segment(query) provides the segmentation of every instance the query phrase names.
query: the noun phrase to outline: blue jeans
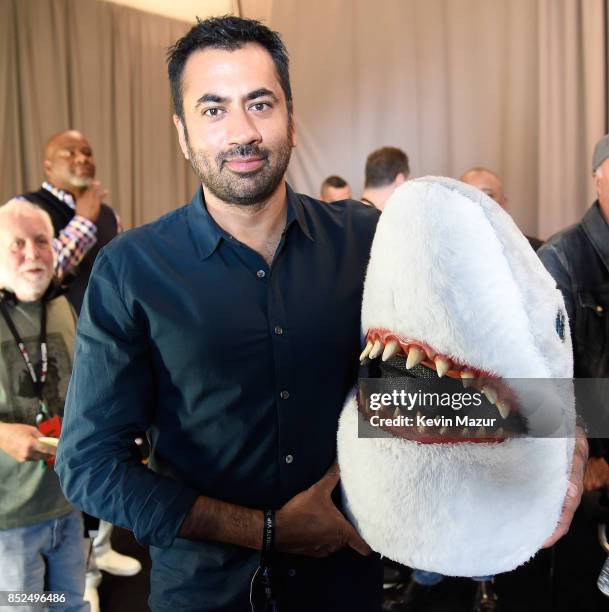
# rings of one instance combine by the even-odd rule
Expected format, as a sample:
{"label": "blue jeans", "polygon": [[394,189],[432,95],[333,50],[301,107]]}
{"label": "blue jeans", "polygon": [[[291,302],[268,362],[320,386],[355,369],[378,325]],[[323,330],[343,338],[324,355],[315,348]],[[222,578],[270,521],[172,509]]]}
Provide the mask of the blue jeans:
{"label": "blue jeans", "polygon": [[[426,586],[434,586],[443,580],[444,576],[438,573],[425,571],[418,569],[413,569],[412,578],[416,583]],[[478,577],[472,577],[471,579],[479,582],[492,580],[494,576],[482,576]]]}
{"label": "blue jeans", "polygon": [[[63,516],[24,527],[0,530],[0,590],[27,591],[27,592],[60,591],[65,592],[67,600],[64,607],[53,609],[72,612],[90,612],[89,604],[83,600],[85,577],[85,550],[83,544],[83,525],[80,512],[75,511]],[[26,612],[32,608],[26,607],[11,607],[11,611],[21,611]]]}

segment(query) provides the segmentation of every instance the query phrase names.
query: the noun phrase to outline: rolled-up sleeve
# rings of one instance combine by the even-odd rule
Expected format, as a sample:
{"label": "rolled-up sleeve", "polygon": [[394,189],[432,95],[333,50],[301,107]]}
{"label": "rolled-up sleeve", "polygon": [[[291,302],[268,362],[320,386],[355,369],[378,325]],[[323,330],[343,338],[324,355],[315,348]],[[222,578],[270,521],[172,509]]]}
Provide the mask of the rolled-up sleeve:
{"label": "rolled-up sleeve", "polygon": [[69,387],[62,431],[56,462],[56,469],[65,495],[75,506],[93,515],[133,531],[140,544],[164,547],[171,545],[199,493],[194,489],[166,476],[155,473],[142,464],[133,452],[133,439],[149,427],[153,418],[156,396],[154,373],[151,363],[147,325],[134,314],[132,305],[125,303],[114,271],[106,253],[102,252],[97,259],[89,285],[79,322],[73,372]]}

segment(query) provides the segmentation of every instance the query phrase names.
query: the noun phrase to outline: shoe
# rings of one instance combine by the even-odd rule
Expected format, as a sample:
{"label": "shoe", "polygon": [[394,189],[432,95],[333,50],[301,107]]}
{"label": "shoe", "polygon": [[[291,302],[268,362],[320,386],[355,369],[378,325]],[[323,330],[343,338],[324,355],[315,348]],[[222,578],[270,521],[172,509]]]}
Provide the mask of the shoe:
{"label": "shoe", "polygon": [[428,586],[418,583],[411,578],[407,583],[399,585],[398,587],[385,591],[384,600],[382,606],[383,612],[414,612],[425,609],[424,605],[433,589],[433,586]]}
{"label": "shoe", "polygon": [[493,579],[488,581],[480,581],[478,584],[474,600],[473,612],[499,612],[499,600],[494,590],[494,583]]}
{"label": "shoe", "polygon": [[87,573],[85,584],[85,590],[83,596],[84,601],[88,602],[90,606],[90,612],[100,612],[100,606],[98,590],[98,586],[100,582],[100,578],[96,575],[91,576]]}
{"label": "shoe", "polygon": [[113,575],[120,576],[133,576],[140,572],[142,568],[141,563],[135,558],[120,554],[111,548],[109,548],[102,553],[95,554],[95,563],[98,569],[105,571]]}

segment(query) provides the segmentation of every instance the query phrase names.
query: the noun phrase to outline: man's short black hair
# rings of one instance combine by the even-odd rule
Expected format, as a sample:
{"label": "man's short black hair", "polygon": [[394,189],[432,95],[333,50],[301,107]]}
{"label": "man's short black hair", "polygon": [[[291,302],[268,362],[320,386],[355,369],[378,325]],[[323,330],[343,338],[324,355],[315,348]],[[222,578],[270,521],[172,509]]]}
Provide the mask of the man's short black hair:
{"label": "man's short black hair", "polygon": [[289,74],[289,60],[286,48],[278,33],[271,30],[259,21],[231,16],[225,16],[202,20],[197,20],[197,24],[183,37],[168,49],[168,71],[175,112],[184,123],[182,80],[182,75],[185,64],[188,58],[193,52],[207,48],[213,48],[231,51],[239,49],[248,43],[256,43],[262,46],[271,56],[276,68],[280,83],[286,98],[289,120],[292,116],[292,95]]}
{"label": "man's short black hair", "polygon": [[341,177],[337,175],[331,175],[325,179],[322,183],[321,187],[322,191],[325,187],[342,188],[347,187],[348,183]]}
{"label": "man's short black hair", "polygon": [[391,184],[395,179],[398,174],[403,173],[406,179],[410,173],[408,156],[401,149],[393,147],[384,147],[371,153],[367,158],[365,170],[365,187],[382,187]]}

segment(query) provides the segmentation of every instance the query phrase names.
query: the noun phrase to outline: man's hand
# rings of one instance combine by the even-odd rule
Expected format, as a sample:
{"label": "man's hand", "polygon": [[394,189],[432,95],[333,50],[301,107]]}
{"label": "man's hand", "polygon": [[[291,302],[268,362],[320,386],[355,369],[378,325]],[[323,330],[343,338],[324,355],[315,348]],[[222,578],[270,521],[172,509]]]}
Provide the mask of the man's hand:
{"label": "man's hand", "polygon": [[580,502],[584,488],[584,474],[588,457],[588,444],[587,440],[583,434],[578,435],[575,440],[575,445],[573,453],[572,468],[567,491],[563,505],[562,512],[555,530],[544,544],[542,548],[549,548],[568,532],[574,514]]}
{"label": "man's hand", "polygon": [[75,205],[76,207],[75,213],[88,219],[95,224],[99,216],[102,202],[108,196],[108,191],[104,189],[99,181],[93,181],[93,183],[83,192],[77,197]]}
{"label": "man's hand", "polygon": [[607,487],[609,487],[609,466],[604,458],[590,458],[587,465],[584,480],[584,491],[588,492]]}
{"label": "man's hand", "polygon": [[54,447],[38,442],[38,438],[42,437],[41,432],[34,426],[24,424],[4,423],[0,423],[0,448],[19,462],[45,460],[57,453]]}
{"label": "man's hand", "polygon": [[322,479],[308,489],[298,494],[285,504],[276,514],[275,548],[280,551],[317,557],[325,557],[337,551],[345,546],[349,546],[364,556],[371,552],[370,548],[332,502],[331,495],[340,478],[339,467],[335,464]]}

